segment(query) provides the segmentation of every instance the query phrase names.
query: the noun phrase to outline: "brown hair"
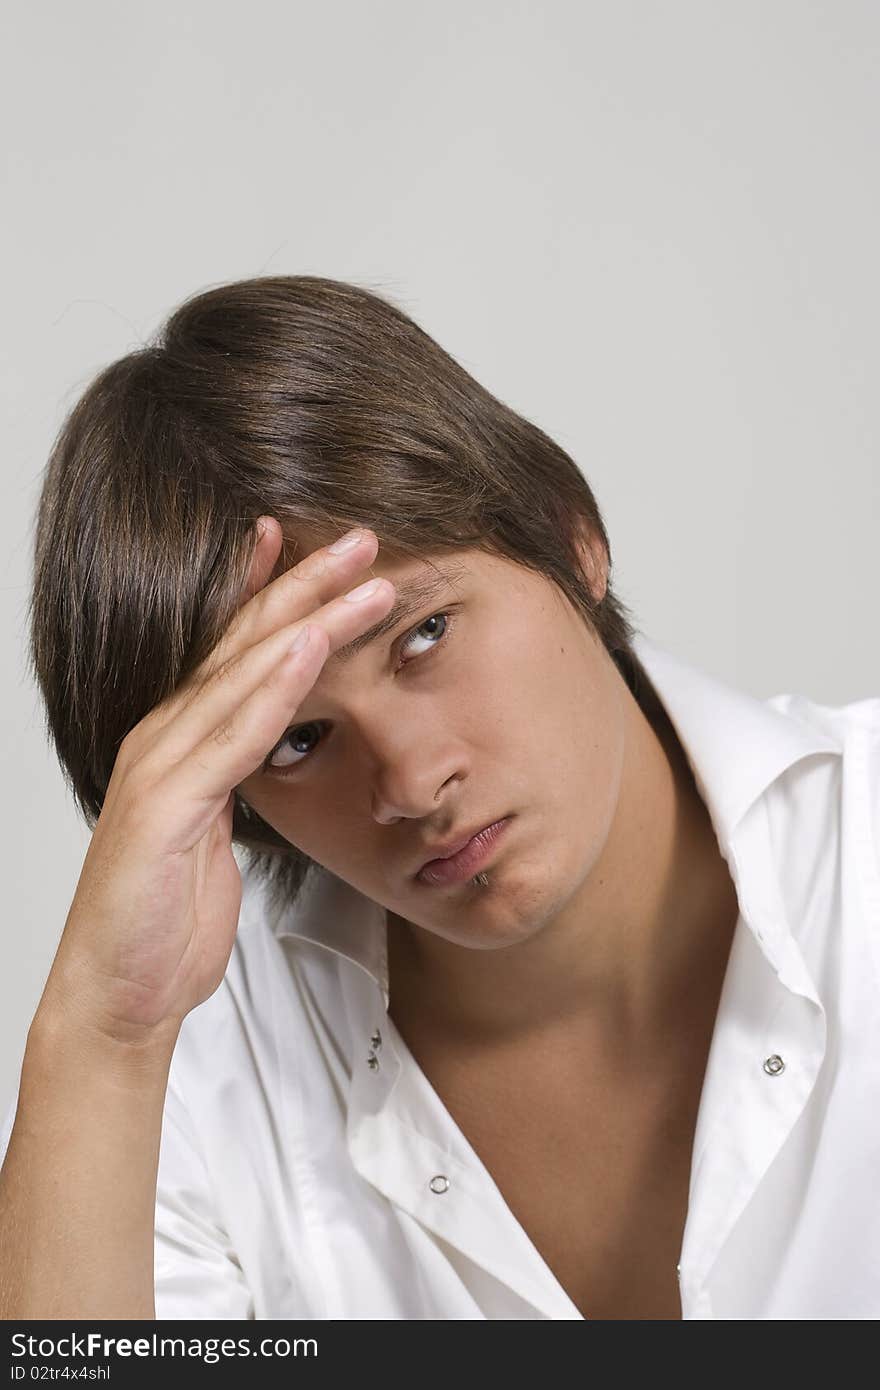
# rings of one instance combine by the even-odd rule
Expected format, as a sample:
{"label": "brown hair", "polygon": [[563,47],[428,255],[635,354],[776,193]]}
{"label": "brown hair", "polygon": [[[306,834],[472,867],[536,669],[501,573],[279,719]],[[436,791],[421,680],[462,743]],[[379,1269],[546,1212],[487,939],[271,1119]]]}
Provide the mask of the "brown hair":
{"label": "brown hair", "polygon": [[[121,741],[212,650],[234,615],[255,548],[257,516],[277,516],[285,538],[275,575],[292,565],[298,525],[329,539],[357,523],[372,527],[387,554],[424,559],[424,552],[478,547],[540,572],[562,590],[606,648],[637,698],[647,677],[630,646],[636,630],[629,611],[611,589],[611,549],[594,495],[572,458],[548,436],[489,393],[401,310],[366,288],[310,275],[242,280],[200,293],[181,304],[150,342],[100,371],[68,414],[51,450],[36,514],[30,660],[44,699],[49,733],[77,805],[94,828]],[[287,900],[294,898],[312,862],[236,796],[232,839],[245,850],[245,862]],[[608,583],[597,603],[581,572],[574,526],[576,519],[607,553]]]}

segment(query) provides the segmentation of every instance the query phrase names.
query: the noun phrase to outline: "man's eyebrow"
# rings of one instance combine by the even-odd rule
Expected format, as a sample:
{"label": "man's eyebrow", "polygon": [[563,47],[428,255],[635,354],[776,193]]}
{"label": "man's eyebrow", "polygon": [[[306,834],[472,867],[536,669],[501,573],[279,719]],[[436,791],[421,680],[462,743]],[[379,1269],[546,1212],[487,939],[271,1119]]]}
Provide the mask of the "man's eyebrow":
{"label": "man's eyebrow", "polygon": [[389,612],[374,625],[329,656],[325,665],[335,664],[343,666],[364,649],[410,618],[415,616],[441,594],[451,587],[455,579],[466,572],[463,566],[452,572],[433,572],[428,575],[422,575],[395,585],[397,598]]}

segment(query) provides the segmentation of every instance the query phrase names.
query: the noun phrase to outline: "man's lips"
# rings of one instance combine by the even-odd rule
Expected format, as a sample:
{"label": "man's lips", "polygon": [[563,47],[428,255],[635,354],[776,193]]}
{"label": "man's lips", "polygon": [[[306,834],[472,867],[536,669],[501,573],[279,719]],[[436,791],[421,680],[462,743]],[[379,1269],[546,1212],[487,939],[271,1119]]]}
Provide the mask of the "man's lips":
{"label": "man's lips", "polygon": [[451,857],[462,849],[478,834],[494,822],[481,823],[475,827],[442,844],[437,844],[433,846],[426,846],[423,851],[424,856],[416,870],[416,874],[426,865],[434,860],[446,859]]}
{"label": "man's lips", "polygon": [[425,882],[454,882],[483,860],[490,847],[508,824],[510,817],[506,816],[475,829],[468,835],[463,834],[455,841],[448,842],[442,855],[435,852],[431,858],[423,862],[414,877]]}

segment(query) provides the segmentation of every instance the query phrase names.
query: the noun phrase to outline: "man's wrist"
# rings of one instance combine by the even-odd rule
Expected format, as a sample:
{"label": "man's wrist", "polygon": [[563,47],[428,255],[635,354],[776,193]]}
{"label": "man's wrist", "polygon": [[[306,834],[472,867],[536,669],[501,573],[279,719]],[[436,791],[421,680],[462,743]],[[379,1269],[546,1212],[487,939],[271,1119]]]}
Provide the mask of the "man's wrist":
{"label": "man's wrist", "polygon": [[58,992],[48,984],[30,1025],[25,1055],[60,1062],[64,1071],[80,1066],[103,1069],[122,1079],[130,1076],[142,1081],[152,1074],[167,1075],[182,1020],[171,1019],[149,1026],[133,1026],[103,1018],[81,1001]]}

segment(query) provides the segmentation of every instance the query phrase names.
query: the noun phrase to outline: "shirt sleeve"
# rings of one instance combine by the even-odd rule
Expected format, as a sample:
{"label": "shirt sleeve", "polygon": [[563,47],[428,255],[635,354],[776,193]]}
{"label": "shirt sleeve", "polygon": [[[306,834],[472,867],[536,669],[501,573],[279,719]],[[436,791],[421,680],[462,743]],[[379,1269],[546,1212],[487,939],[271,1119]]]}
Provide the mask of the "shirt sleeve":
{"label": "shirt sleeve", "polygon": [[156,1198],[154,1287],[157,1320],[179,1319],[251,1319],[255,1317],[253,1298],[236,1254],[218,1213],[210,1179],[191,1117],[172,1061],[163,1117]]}
{"label": "shirt sleeve", "polygon": [[[154,1286],[157,1320],[250,1319],[255,1317],[253,1299],[229,1239],[216,1212],[210,1181],[189,1114],[172,1069],[172,1078],[167,1089],[160,1146],[154,1237]],[[0,1127],[0,1165],[5,1158],[17,1109],[18,1091],[7,1106]]]}

